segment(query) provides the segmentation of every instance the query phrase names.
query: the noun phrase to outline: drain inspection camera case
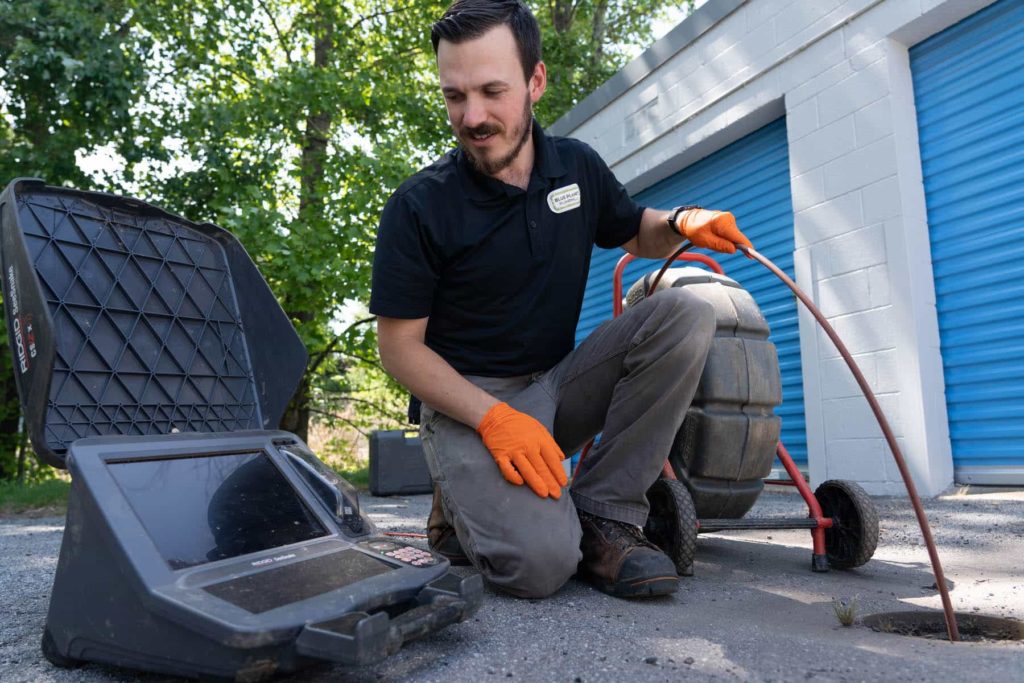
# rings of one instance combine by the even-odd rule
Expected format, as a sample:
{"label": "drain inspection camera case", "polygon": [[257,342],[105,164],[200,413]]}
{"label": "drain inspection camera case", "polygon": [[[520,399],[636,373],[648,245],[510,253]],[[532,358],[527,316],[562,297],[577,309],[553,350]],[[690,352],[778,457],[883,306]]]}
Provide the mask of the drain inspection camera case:
{"label": "drain inspection camera case", "polygon": [[138,201],[113,195],[50,187],[37,180],[15,180],[0,197],[3,283],[16,377],[32,444],[41,461],[64,469],[67,448],[74,440],[91,436],[167,434],[180,431],[215,432],[275,428],[304,371],[308,354],[284,312],[240,243],[230,233],[211,224],[195,224]]}
{"label": "drain inspection camera case", "polygon": [[275,429],[305,369],[307,352],[275,297],[236,238],[216,225],[193,223],[131,198],[50,186],[35,178],[12,181],[0,196],[0,252],[6,320],[25,423],[36,455],[45,463],[72,472],[67,519],[42,644],[44,656],[60,667],[92,661],[178,675],[253,680],[323,662],[352,666],[378,662],[409,641],[472,615],[483,597],[480,576],[457,577],[443,557],[382,537],[361,513],[354,489],[315,457],[296,436]]}

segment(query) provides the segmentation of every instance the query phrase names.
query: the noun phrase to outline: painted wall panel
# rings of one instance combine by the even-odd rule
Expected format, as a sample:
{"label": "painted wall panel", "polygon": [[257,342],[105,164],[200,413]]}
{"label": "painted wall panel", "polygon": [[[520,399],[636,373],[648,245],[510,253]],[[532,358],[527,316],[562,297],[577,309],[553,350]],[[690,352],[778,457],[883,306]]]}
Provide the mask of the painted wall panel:
{"label": "painted wall panel", "polygon": [[957,480],[968,483],[1024,483],[1024,216],[1024,2],[1001,0],[910,49],[931,248],[950,431]]}

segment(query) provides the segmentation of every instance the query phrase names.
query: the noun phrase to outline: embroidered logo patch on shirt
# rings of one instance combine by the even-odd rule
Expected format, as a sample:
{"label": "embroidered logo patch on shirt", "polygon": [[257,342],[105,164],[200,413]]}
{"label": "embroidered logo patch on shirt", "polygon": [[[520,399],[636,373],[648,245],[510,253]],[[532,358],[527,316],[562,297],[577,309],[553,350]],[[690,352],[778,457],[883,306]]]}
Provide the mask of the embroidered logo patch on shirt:
{"label": "embroidered logo patch on shirt", "polygon": [[575,183],[552,191],[547,197],[547,203],[552,212],[559,214],[580,207],[581,203],[581,193],[578,184]]}

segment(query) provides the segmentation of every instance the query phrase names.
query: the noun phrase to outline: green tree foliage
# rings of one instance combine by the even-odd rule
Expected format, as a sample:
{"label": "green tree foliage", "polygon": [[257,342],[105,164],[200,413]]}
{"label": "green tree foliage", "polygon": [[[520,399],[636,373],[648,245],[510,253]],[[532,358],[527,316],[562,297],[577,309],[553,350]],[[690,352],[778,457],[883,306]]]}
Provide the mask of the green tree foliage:
{"label": "green tree foliage", "polygon": [[[135,145],[133,107],[141,93],[150,47],[147,37],[134,29],[133,2],[122,0],[102,2],[78,0],[21,0],[0,3],[0,179],[5,182],[16,176],[37,176],[55,184],[66,184],[88,189],[96,184],[76,163],[76,152],[112,143],[118,153],[129,159],[139,159],[145,153]],[[105,187],[119,180],[113,176],[104,180]]]}
{"label": "green tree foliage", "polygon": [[[368,300],[373,245],[379,213],[387,198],[403,179],[453,144],[438,87],[428,29],[449,3],[442,0],[134,0],[22,0],[0,4],[0,180],[35,174],[51,182],[129,192],[196,221],[209,221],[231,230],[247,248],[299,331],[311,354],[310,368],[282,426],[304,436],[311,410],[337,415],[349,400],[369,419],[380,421],[382,411],[401,421],[395,386],[374,363],[375,339],[372,324],[356,324],[339,333],[335,321],[345,303]],[[551,84],[536,113],[548,125],[618,69],[628,58],[622,46],[649,43],[651,22],[672,2],[649,0],[554,0],[532,4],[542,25]],[[92,177],[75,165],[76,156],[106,146],[121,160]]]}
{"label": "green tree foliage", "polygon": [[[370,264],[377,217],[391,190],[419,164],[442,151],[445,123],[438,96],[429,81],[432,59],[428,35],[430,21],[443,11],[443,2],[419,2],[401,5],[383,1],[197,0],[184,3],[165,0],[139,7],[139,23],[154,37],[167,67],[143,108],[156,114],[147,121],[149,139],[162,143],[164,160],[186,159],[192,167],[139,179],[146,195],[195,220],[210,220],[234,232],[246,246],[302,335],[311,355],[311,368],[282,425],[304,437],[309,415],[309,394],[319,375],[332,371],[338,346],[329,324],[345,300],[366,300],[369,288]],[[343,341],[349,354],[371,353],[372,334],[352,334]]]}
{"label": "green tree foliage", "polygon": [[[76,163],[76,151],[108,145],[126,159],[139,159],[145,153],[136,146],[131,110],[142,90],[150,44],[146,36],[134,30],[131,3],[124,0],[102,2],[30,0],[0,2],[0,184],[19,176],[37,176],[55,184],[67,184],[87,189],[97,185]],[[37,467],[33,458],[24,458],[24,437],[18,433],[19,407],[6,334],[1,334],[0,345],[0,479],[34,479],[51,475],[49,467]],[[99,184],[105,189],[117,186],[118,178],[110,177]]]}
{"label": "green tree foliage", "polygon": [[542,28],[545,63],[548,69],[549,89],[535,110],[538,120],[544,125],[552,124],[624,66],[635,53],[636,46],[648,46],[653,40],[652,26],[654,21],[665,17],[668,9],[694,10],[694,0],[678,0],[672,3],[661,0],[548,0],[533,4]]}

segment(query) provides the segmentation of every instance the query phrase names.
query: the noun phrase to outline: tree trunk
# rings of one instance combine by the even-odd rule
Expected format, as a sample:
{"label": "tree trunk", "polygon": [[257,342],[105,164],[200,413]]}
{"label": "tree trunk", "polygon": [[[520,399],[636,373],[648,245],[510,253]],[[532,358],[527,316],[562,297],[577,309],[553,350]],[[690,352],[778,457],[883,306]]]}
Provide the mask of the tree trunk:
{"label": "tree trunk", "polygon": [[[301,183],[298,219],[293,235],[300,235],[310,229],[322,229],[325,224],[325,204],[322,191],[325,175],[325,162],[332,121],[332,112],[320,110],[318,105],[314,105],[307,114],[301,158]],[[308,371],[303,377],[281,421],[281,428],[291,432],[305,441],[308,436],[310,413],[310,375]],[[334,26],[327,11],[318,7],[321,22],[314,44],[314,68],[320,70],[328,67],[333,40]],[[316,318],[311,311],[289,311],[289,316],[299,321],[300,325],[311,323]]]}
{"label": "tree trunk", "polygon": [[577,8],[576,3],[572,0],[554,0],[550,7],[553,25],[556,31],[560,34],[564,33],[571,28]]}
{"label": "tree trunk", "polygon": [[[304,441],[307,441],[310,415],[310,379],[311,373],[307,370],[301,379],[279,423],[280,428],[294,434]],[[308,313],[289,313],[290,317],[298,320],[300,326],[307,324],[312,320],[312,315]]]}
{"label": "tree trunk", "polygon": [[604,39],[606,28],[606,18],[608,6],[608,0],[598,0],[595,7],[592,25],[592,33],[591,38],[594,49],[590,57],[589,71],[594,72],[604,59]]}
{"label": "tree trunk", "polygon": [[28,437],[27,426],[23,420],[19,420],[18,444],[17,445],[17,481],[19,485],[23,485],[25,481],[27,468],[27,455]]}
{"label": "tree trunk", "polygon": [[20,403],[15,380],[15,371],[11,354],[5,332],[0,332],[0,480],[6,480],[15,477],[16,469],[18,436],[19,431]]}

